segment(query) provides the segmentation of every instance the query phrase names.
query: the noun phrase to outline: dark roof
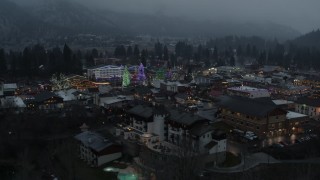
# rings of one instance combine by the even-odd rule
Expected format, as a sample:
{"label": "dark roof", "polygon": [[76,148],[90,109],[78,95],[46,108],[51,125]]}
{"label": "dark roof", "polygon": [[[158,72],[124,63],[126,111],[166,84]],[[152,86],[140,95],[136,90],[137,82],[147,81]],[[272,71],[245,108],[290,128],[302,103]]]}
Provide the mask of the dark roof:
{"label": "dark roof", "polygon": [[98,93],[99,92],[99,88],[88,88],[88,92],[91,93]]}
{"label": "dark roof", "polygon": [[149,117],[153,116],[153,108],[151,107],[141,105],[137,105],[139,106],[136,106],[132,108],[129,110],[128,111],[128,112],[137,116],[139,116],[145,118],[151,118]]}
{"label": "dark roof", "polygon": [[132,91],[141,94],[139,95],[150,94],[153,92],[150,90],[151,89],[145,86],[140,86],[136,87],[130,90]]}
{"label": "dark roof", "polygon": [[302,97],[300,98],[295,102],[298,104],[305,104],[309,106],[316,107],[320,107],[320,99],[318,98]]}
{"label": "dark roof", "polygon": [[205,121],[205,119],[197,115],[195,115],[191,113],[184,112],[176,110],[169,109],[169,111],[170,115],[169,120],[179,123],[179,124],[183,124],[188,126],[193,124],[199,121]]}
{"label": "dark roof", "polygon": [[154,114],[159,115],[164,115],[168,114],[168,112],[164,106],[165,105],[159,104],[161,105],[155,105],[155,106],[153,110]]}
{"label": "dark roof", "polygon": [[214,127],[209,124],[205,123],[201,124],[199,124],[193,127],[189,132],[191,134],[199,137],[208,132],[213,131]]}
{"label": "dark roof", "polygon": [[179,93],[174,96],[177,98],[186,99],[190,96],[188,94],[184,93]]}
{"label": "dark roof", "polygon": [[252,99],[243,97],[239,97],[233,96],[234,97],[228,96],[224,96],[219,103],[220,107],[223,107],[229,109],[229,110],[245,114],[254,116],[263,117],[277,108],[277,106],[270,100],[270,101],[265,98],[260,98]]}
{"label": "dark roof", "polygon": [[220,130],[217,130],[213,132],[212,135],[212,139],[220,141],[219,140],[227,139],[226,138],[226,133],[224,131]]}
{"label": "dark roof", "polygon": [[72,93],[74,96],[77,96],[81,94],[82,95],[88,95],[88,94],[83,92],[77,91],[76,91]]}
{"label": "dark roof", "polygon": [[44,101],[53,97],[55,98],[64,99],[52,92],[42,92],[38,94],[34,97],[34,101],[39,102],[40,102]]}
{"label": "dark roof", "polygon": [[77,134],[74,138],[84,144],[85,146],[89,147],[97,152],[103,151],[105,149],[115,144],[112,143],[112,142],[107,139],[106,139],[99,134],[94,132],[86,131],[79,134]]}
{"label": "dark roof", "polygon": [[218,142],[212,141],[207,144],[205,146],[206,149],[210,149],[219,143],[216,143]]}

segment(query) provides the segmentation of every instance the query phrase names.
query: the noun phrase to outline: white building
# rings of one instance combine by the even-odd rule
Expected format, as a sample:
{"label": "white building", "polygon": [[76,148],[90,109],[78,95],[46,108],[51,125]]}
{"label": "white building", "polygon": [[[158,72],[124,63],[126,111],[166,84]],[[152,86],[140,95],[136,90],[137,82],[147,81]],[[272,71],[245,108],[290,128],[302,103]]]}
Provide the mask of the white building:
{"label": "white building", "polygon": [[[135,135],[142,136],[145,138],[143,139],[139,139],[143,141],[147,138],[144,137],[151,137],[156,139],[162,142],[165,138],[165,125],[164,120],[167,115],[168,115],[166,111],[165,111],[163,107],[159,107],[155,108],[139,105],[140,106],[136,106],[128,111],[131,115],[130,119],[132,123],[131,128],[135,131],[127,132],[132,134],[131,135],[132,139]],[[148,135],[142,135],[144,134],[150,134]]]}
{"label": "white building", "polygon": [[247,74],[242,77],[242,79],[247,81],[260,83],[271,84],[272,82],[272,78],[269,77],[259,76],[251,74]]}
{"label": "white building", "polygon": [[303,98],[299,98],[295,103],[295,111],[299,113],[307,115],[311,118],[319,120],[320,118],[320,99],[316,98],[302,97]]}
{"label": "white building", "polygon": [[9,98],[14,96],[15,94],[15,92],[17,88],[17,84],[16,83],[12,83],[10,84],[3,84],[3,89],[2,87],[3,91],[2,89],[3,93],[3,96],[8,97],[9,97]]}
{"label": "white building", "polygon": [[217,73],[220,74],[226,74],[235,73],[242,72],[243,70],[243,69],[239,67],[229,66],[220,66],[216,68]]}
{"label": "white building", "polygon": [[187,84],[183,84],[178,81],[167,81],[165,82],[160,82],[160,89],[167,92],[180,92],[178,91],[186,88],[190,86]]}
{"label": "white building", "polygon": [[228,94],[232,96],[235,95],[235,96],[239,96],[251,98],[257,98],[266,97],[270,97],[270,94],[268,90],[266,89],[262,89],[246,86],[240,86],[238,87],[232,87],[227,89]]}
{"label": "white building", "polygon": [[[214,129],[209,125],[207,120],[191,113],[183,112],[176,110],[166,109],[162,106],[158,106],[152,107],[139,105],[129,110],[131,124],[130,127],[125,127],[121,129],[117,129],[116,134],[119,135],[123,134],[125,139],[134,139],[139,141],[152,149],[159,146],[165,145],[170,149],[173,147],[184,147],[186,148],[191,147],[196,152],[200,154],[208,154],[224,152],[226,151],[226,138],[222,139],[214,139],[218,136],[213,136]],[[185,142],[190,142],[190,145],[184,146]]]}
{"label": "white building", "polygon": [[85,161],[89,165],[93,167],[97,167],[109,162],[110,162],[119,158],[122,156],[122,150],[120,146],[113,143],[109,140],[94,132],[86,131],[83,132],[75,136],[75,138],[79,143],[79,154],[81,159]]}
{"label": "white building", "polygon": [[108,80],[115,77],[120,78],[122,77],[124,69],[124,66],[105,65],[104,65],[102,66],[98,66],[90,68],[87,69],[87,75],[89,79],[92,79],[96,81],[103,80]]}
{"label": "white building", "polygon": [[113,107],[117,107],[121,108],[124,105],[128,103],[128,102],[133,100],[135,98],[132,96],[126,96],[121,95],[117,96],[105,97],[100,97],[98,102],[100,102],[96,105],[100,105],[98,106],[103,107],[107,109]]}
{"label": "white building", "polygon": [[226,138],[226,134],[219,131],[214,130],[213,126],[211,126],[207,124],[199,124],[195,126],[189,131],[192,138],[195,140],[196,144],[194,144],[194,148],[199,150],[199,152],[206,154],[212,154],[217,153],[226,152],[226,145],[227,147]]}
{"label": "white building", "polygon": [[68,90],[64,90],[56,91],[55,94],[61,97],[62,99],[63,97],[63,101],[66,102],[75,101],[77,99],[73,93],[77,91],[76,89],[66,89]]}

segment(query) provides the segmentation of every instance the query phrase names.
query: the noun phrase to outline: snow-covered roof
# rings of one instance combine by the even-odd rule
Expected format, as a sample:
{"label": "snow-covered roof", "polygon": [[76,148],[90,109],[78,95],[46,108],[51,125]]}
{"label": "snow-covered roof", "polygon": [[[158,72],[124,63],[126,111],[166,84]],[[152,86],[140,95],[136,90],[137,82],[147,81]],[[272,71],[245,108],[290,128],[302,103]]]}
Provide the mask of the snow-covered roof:
{"label": "snow-covered roof", "polygon": [[11,98],[2,98],[1,101],[1,107],[4,108],[12,108],[10,107],[25,108],[26,106],[26,105],[22,99],[21,97],[15,97]]}
{"label": "snow-covered roof", "polygon": [[133,100],[133,96],[114,96],[112,97],[106,97],[100,98],[100,104],[98,105],[103,106],[106,104],[107,105],[123,101],[129,100]]}
{"label": "snow-covered roof", "polygon": [[295,102],[291,101],[290,101],[282,99],[278,99],[276,100],[272,100],[274,104],[279,105],[292,104]]}
{"label": "snow-covered roof", "polygon": [[288,110],[286,117],[288,119],[292,119],[304,117],[307,117],[307,115],[298,113],[297,112],[289,111]]}
{"label": "snow-covered roof", "polygon": [[63,101],[69,101],[76,100],[76,98],[74,94],[72,94],[78,90],[74,89],[69,89],[67,90],[62,90],[55,92],[55,94],[61,97],[62,99],[63,97]]}
{"label": "snow-covered roof", "polygon": [[9,84],[4,84],[3,87],[4,91],[7,89],[17,89],[17,84],[16,83],[13,83]]}

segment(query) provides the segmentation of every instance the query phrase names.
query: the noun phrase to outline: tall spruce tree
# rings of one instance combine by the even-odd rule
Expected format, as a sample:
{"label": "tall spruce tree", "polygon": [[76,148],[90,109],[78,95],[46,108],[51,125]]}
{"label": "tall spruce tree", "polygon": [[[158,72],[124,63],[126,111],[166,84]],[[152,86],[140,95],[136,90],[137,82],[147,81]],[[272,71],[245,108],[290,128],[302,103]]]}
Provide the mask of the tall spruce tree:
{"label": "tall spruce tree", "polygon": [[65,73],[70,73],[71,70],[71,73],[73,68],[72,59],[72,51],[67,44],[64,45],[63,54],[64,70]]}
{"label": "tall spruce tree", "polygon": [[5,53],[4,49],[0,49],[0,73],[4,73],[7,69],[7,65],[6,60]]}
{"label": "tall spruce tree", "polygon": [[128,87],[130,84],[130,77],[131,79],[130,74],[128,70],[126,65],[125,67],[122,78],[122,87]]}

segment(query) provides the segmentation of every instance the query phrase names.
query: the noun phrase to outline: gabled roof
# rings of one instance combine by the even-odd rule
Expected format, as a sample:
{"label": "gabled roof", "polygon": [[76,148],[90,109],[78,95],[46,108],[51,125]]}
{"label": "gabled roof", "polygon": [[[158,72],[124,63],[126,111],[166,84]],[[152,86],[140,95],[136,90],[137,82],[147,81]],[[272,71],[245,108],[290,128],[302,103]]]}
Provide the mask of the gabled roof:
{"label": "gabled roof", "polygon": [[277,108],[277,106],[268,98],[259,98],[253,99],[242,97],[238,97],[232,96],[234,97],[228,96],[224,96],[219,104],[220,106],[228,109],[232,111],[254,116],[263,117]]}
{"label": "gabled roof", "polygon": [[147,106],[140,105],[136,106],[130,109],[128,112],[135,115],[142,117],[147,119],[153,116],[153,108],[148,106]]}
{"label": "gabled roof", "polygon": [[175,95],[175,98],[186,99],[190,96],[186,93],[179,93]]}
{"label": "gabled roof", "polygon": [[45,101],[46,100],[52,98],[52,97],[57,98],[64,99],[52,92],[42,92],[38,94],[35,96],[35,97],[34,101],[39,102]]}
{"label": "gabled roof", "polygon": [[213,141],[210,142],[204,146],[206,149],[210,149],[214,147],[214,146],[218,144],[217,142]]}
{"label": "gabled roof", "polygon": [[202,123],[204,124],[199,124],[193,127],[189,132],[191,134],[199,137],[208,132],[210,132],[214,130],[213,126],[209,125],[211,124],[204,123],[206,124]]}
{"label": "gabled roof", "polygon": [[84,144],[85,146],[89,147],[94,150],[94,151],[99,152],[115,144],[112,143],[112,142],[107,139],[106,139],[99,134],[94,132],[88,131],[86,131],[79,134],[77,134],[74,138]]}
{"label": "gabled roof", "polygon": [[143,86],[140,86],[136,87],[130,90],[133,92],[134,92],[138,93],[142,95],[147,94],[151,94],[152,92],[150,89],[150,88]]}
{"label": "gabled roof", "polygon": [[177,123],[181,124],[186,125],[188,126],[200,121],[205,121],[205,119],[197,115],[195,115],[191,113],[184,112],[176,110],[169,109],[169,113],[170,115],[168,119]]}
{"label": "gabled roof", "polygon": [[83,95],[88,95],[88,94],[83,92],[77,91],[76,91],[72,93],[74,96]]}
{"label": "gabled roof", "polygon": [[99,93],[99,88],[88,88],[88,92],[91,93]]}
{"label": "gabled roof", "polygon": [[15,83],[12,83],[8,84],[3,84],[3,88],[4,90],[9,89],[17,89],[17,84]]}
{"label": "gabled roof", "polygon": [[316,107],[320,107],[320,99],[318,98],[302,97],[300,98],[295,102],[298,104],[305,104],[309,106]]}

